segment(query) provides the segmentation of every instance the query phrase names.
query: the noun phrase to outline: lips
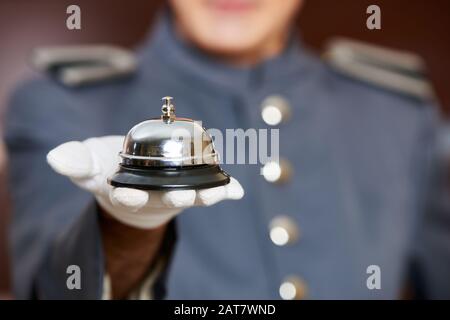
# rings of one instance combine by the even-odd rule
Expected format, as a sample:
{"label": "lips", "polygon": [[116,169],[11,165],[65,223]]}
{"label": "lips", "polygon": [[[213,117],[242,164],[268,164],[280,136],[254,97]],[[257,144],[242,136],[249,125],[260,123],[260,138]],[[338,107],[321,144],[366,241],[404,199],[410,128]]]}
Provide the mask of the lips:
{"label": "lips", "polygon": [[256,4],[256,0],[210,0],[209,3],[213,9],[220,11],[232,13],[235,13],[244,12],[255,8]]}

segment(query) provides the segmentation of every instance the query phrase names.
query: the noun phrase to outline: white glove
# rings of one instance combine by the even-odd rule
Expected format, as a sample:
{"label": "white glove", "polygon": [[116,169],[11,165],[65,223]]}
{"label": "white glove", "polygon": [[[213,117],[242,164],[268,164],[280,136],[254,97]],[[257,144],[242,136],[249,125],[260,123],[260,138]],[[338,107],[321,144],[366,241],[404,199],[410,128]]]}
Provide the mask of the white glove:
{"label": "white glove", "polygon": [[128,188],[115,188],[107,183],[107,179],[118,169],[119,159],[118,153],[122,148],[124,136],[106,136],[104,137],[91,138],[82,142],[78,141],[71,141],[60,145],[48,153],[46,162],[58,173],[68,177],[78,186],[94,194],[99,205],[112,216],[126,225],[144,229],[150,229],[155,228],[167,222],[184,209],[195,205],[202,206],[209,206],[226,199],[241,199],[244,194],[244,190],[236,179],[232,178],[229,185],[199,190],[147,191]]}

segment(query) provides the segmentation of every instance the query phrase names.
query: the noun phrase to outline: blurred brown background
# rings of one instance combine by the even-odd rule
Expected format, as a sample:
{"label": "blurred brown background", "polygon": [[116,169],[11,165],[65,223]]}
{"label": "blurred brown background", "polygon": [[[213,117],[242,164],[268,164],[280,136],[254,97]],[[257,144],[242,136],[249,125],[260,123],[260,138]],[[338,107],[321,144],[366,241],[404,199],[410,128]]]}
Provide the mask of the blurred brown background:
{"label": "blurred brown background", "polygon": [[[110,43],[130,47],[138,44],[148,32],[155,12],[164,1],[160,0],[134,0],[130,1],[114,0],[0,0],[0,120],[7,103],[8,94],[20,80],[31,75],[31,70],[27,67],[26,58],[31,48],[39,45],[93,43]],[[304,42],[319,53],[326,40],[333,36],[340,35],[390,47],[416,52],[422,56],[428,64],[430,78],[435,88],[445,115],[450,113],[450,43],[449,39],[450,25],[450,0],[385,0],[381,1],[353,0],[306,0],[299,22]],[[6,228],[8,216],[7,194],[5,184],[5,165],[2,161],[2,153],[0,149],[0,298],[8,297],[9,279],[6,246]],[[366,8],[373,3],[381,7],[382,30],[371,30],[366,29]],[[66,8],[73,3],[81,7],[82,30],[67,30],[65,23],[67,17]]]}

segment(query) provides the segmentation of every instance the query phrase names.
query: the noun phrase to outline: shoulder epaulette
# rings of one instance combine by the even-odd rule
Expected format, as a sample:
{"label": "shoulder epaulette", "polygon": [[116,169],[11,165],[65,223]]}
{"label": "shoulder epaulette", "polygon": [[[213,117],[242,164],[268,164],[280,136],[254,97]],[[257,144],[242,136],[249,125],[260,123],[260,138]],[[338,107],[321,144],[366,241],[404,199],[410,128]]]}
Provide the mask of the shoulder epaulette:
{"label": "shoulder epaulette", "polygon": [[328,42],[324,55],[325,60],[336,70],[346,75],[371,84],[393,91],[423,99],[434,99],[435,95],[432,87],[426,75],[426,68],[423,59],[418,55],[411,53],[387,48],[344,38],[335,38]]}
{"label": "shoulder epaulette", "polygon": [[126,76],[133,74],[137,67],[136,59],[133,53],[126,49],[114,46],[106,45],[71,45],[67,46],[37,47],[33,50],[30,57],[30,61],[33,67],[39,71],[52,74],[55,78],[66,86],[75,87],[90,83],[95,83]]}

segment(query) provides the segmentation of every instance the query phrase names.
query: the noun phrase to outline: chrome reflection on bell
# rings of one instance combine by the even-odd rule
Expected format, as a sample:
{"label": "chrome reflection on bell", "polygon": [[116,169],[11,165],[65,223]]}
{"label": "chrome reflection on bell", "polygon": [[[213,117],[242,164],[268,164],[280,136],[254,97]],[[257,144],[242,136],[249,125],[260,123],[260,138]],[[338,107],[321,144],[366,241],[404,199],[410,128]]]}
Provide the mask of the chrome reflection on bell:
{"label": "chrome reflection on bell", "polygon": [[123,164],[131,166],[158,167],[171,167],[210,164],[218,164],[218,156],[215,152],[211,138],[200,124],[190,119],[175,117],[175,108],[172,102],[173,97],[163,97],[164,103],[162,107],[162,115],[160,119],[151,119],[138,124],[131,129],[125,139],[123,151],[120,154],[123,160]]}
{"label": "chrome reflection on bell", "polygon": [[148,190],[175,189],[197,189],[214,187],[227,184],[230,180],[229,176],[220,168],[218,155],[214,148],[212,138],[200,124],[191,119],[175,117],[175,108],[172,102],[172,97],[163,97],[162,114],[160,118],[152,119],[139,123],[132,128],[125,138],[122,152],[119,153],[122,161],[118,172],[109,179],[110,184],[117,187],[127,187]]}

